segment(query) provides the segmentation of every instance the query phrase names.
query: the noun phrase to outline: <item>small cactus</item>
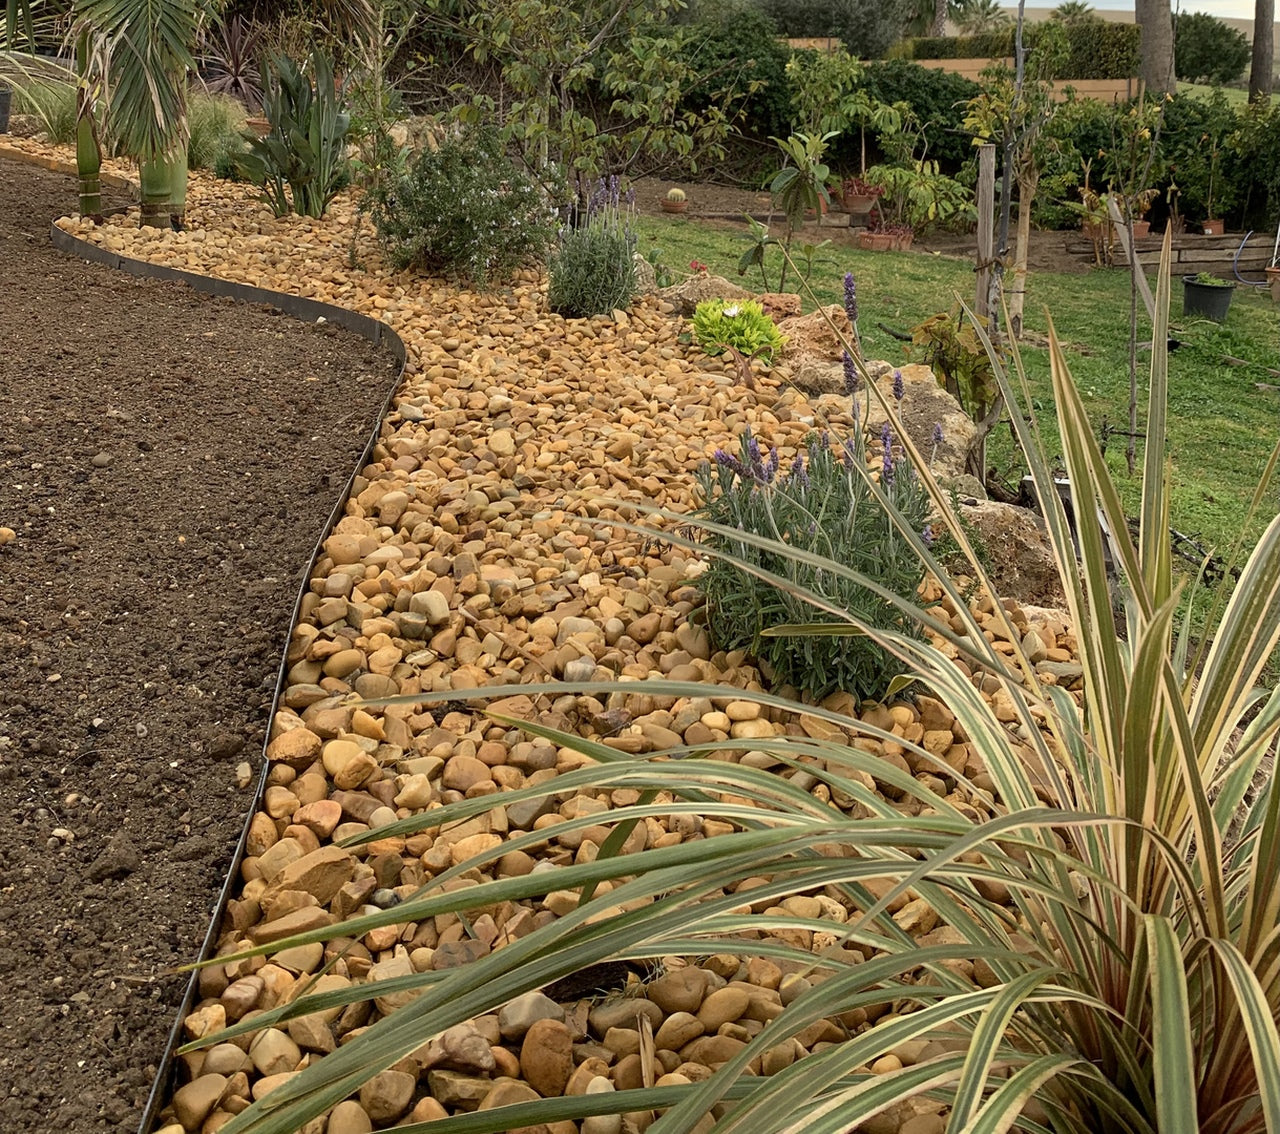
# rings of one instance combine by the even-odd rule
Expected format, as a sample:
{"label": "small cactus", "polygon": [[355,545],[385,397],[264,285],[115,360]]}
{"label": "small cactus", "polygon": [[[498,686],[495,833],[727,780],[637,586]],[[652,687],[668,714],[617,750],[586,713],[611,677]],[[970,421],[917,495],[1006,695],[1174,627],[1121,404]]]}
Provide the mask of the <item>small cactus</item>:
{"label": "small cactus", "polygon": [[673,202],[682,202],[686,200],[686,195],[684,191],[679,188],[674,187],[669,189],[666,195],[667,200]]}

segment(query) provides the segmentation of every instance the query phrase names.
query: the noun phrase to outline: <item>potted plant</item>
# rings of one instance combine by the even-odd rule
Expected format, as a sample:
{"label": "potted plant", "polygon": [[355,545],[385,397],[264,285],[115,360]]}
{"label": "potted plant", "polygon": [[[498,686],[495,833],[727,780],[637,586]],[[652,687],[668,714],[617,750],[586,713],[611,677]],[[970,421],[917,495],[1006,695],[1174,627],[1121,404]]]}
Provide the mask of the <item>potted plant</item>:
{"label": "potted plant", "polygon": [[889,230],[884,224],[882,218],[878,217],[872,219],[871,223],[858,234],[859,247],[864,250],[875,251],[888,251],[894,248],[895,239],[900,239],[899,234]]}
{"label": "potted plant", "polygon": [[662,210],[669,213],[684,213],[687,207],[687,197],[683,190],[674,187],[669,189],[665,197],[660,202]]}
{"label": "potted plant", "polygon": [[1231,281],[1223,280],[1205,271],[1194,275],[1183,276],[1184,292],[1184,316],[1198,315],[1217,322],[1225,321],[1235,286]]}
{"label": "potted plant", "polygon": [[865,219],[875,206],[883,191],[879,186],[870,183],[857,175],[843,178],[839,185],[839,198],[843,208],[855,219],[852,223],[866,224]]}
{"label": "potted plant", "polygon": [[1133,235],[1135,239],[1147,237],[1150,233],[1150,222],[1145,216],[1159,194],[1159,189],[1149,188],[1138,192],[1122,201],[1123,215],[1131,217]]}

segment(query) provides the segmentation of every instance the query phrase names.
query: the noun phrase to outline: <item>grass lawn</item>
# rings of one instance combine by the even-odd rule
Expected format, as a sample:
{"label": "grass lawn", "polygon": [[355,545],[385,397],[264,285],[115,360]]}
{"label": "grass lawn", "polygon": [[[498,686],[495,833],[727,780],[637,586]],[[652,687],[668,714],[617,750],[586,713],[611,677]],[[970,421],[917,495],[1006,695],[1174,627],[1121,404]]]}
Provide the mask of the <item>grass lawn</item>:
{"label": "grass lawn", "polygon": [[[1221,90],[1225,96],[1228,104],[1234,107],[1244,106],[1248,104],[1248,90],[1226,87],[1215,87],[1208,85],[1179,82],[1178,87],[1179,92],[1187,92],[1200,97],[1207,97],[1217,90]],[[1280,94],[1271,95],[1273,105],[1280,101]]]}
{"label": "grass lawn", "polygon": [[[1226,324],[1181,320],[1181,283],[1175,279],[1171,316],[1183,346],[1170,355],[1169,453],[1173,463],[1172,521],[1175,528],[1224,553],[1230,548],[1280,430],[1280,391],[1257,388],[1257,383],[1280,384],[1264,367],[1280,368],[1280,313],[1263,288],[1237,288]],[[1025,317],[1026,329],[1043,334],[1048,330],[1047,307],[1068,350],[1072,371],[1097,430],[1104,418],[1115,428],[1127,429],[1129,274],[1122,268],[1086,274],[1033,273],[1029,278]],[[908,360],[907,346],[877,329],[878,321],[904,331],[952,305],[957,294],[972,302],[973,271],[966,261],[917,253],[879,253],[827,248],[811,282],[821,303],[841,303],[843,274],[852,270],[858,281],[860,326],[867,355],[897,362]],[[681,218],[638,218],[642,253],[658,246],[666,264],[683,270],[693,258],[706,263],[712,272],[737,281],[737,261],[749,242],[745,230]],[[1047,349],[1026,347],[1022,354],[1052,450],[1058,434],[1051,412]],[[1128,476],[1124,459],[1125,437],[1111,437],[1107,455],[1131,515],[1138,514],[1140,478]],[[993,435],[987,458],[1006,480],[1017,482],[1023,467],[1005,426]],[[1276,510],[1278,484],[1247,534],[1251,545]],[[1139,353],[1140,431],[1145,413],[1145,383],[1149,354]],[[1150,328],[1143,311],[1138,324],[1138,341],[1150,341]],[[745,286],[762,290],[759,272],[741,280]],[[1222,361],[1226,354],[1253,364],[1235,367]]]}

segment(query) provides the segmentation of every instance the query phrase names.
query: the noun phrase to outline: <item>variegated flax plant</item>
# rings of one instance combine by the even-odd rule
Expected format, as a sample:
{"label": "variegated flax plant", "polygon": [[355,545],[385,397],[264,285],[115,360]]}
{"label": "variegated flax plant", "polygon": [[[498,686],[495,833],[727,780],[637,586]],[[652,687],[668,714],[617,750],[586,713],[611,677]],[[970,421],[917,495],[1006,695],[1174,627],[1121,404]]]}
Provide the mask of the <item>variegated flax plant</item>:
{"label": "variegated flax plant", "polygon": [[[1168,364],[1169,243],[1166,239],[1154,327],[1140,533],[1133,539],[1056,336],[1049,337],[1052,387],[1080,524],[1078,560],[1018,353],[997,373],[1037,488],[1079,644],[1083,699],[1043,681],[1009,629],[1013,656],[996,653],[952,581],[938,576],[963,624],[956,629],[908,595],[883,595],[933,633],[924,639],[850,621],[846,631],[870,635],[953,713],[994,784],[998,805],[986,811],[949,802],[848,740],[890,740],[874,725],[763,692],[719,691],[829,722],[834,740],[787,736],[753,743],[813,778],[800,781],[732,761],[741,741],[637,756],[532,723],[510,722],[590,759],[547,784],[448,805],[377,831],[376,838],[425,830],[540,794],[632,788],[638,803],[566,820],[557,833],[602,822],[613,826],[598,859],[487,881],[500,854],[544,847],[546,831],[525,832],[438,877],[397,907],[255,950],[363,934],[371,929],[576,890],[576,909],[466,965],[306,996],[190,1046],[204,1046],[321,1008],[392,994],[405,1003],[223,1125],[222,1134],[290,1134],[447,1029],[600,961],[735,955],[769,957],[808,973],[808,986],[705,1081],[532,1102],[397,1129],[432,1134],[491,1131],[600,1113],[655,1112],[651,1134],[713,1129],[724,1134],[840,1134],[916,1095],[940,1102],[949,1132],[1054,1131],[1070,1134],[1280,1134],[1280,799],[1263,770],[1280,726],[1280,696],[1256,686],[1280,635],[1280,519],[1272,520],[1198,642],[1192,642],[1168,547],[1169,471],[1164,445]],[[684,813],[720,820],[731,830],[708,839],[618,853],[638,823]],[[846,1036],[765,1077],[747,1071],[762,1054],[820,1020],[844,1020]],[[887,397],[883,407],[956,543],[971,553],[965,533]],[[888,912],[909,890],[939,915],[947,930],[922,946]],[[795,894],[838,895],[845,922],[776,912]],[[953,646],[992,682],[1015,719],[1006,722],[950,655]],[[635,691],[632,684],[506,687],[491,694]],[[708,696],[708,685],[651,680],[642,687],[653,695]],[[869,1065],[907,1041],[930,1041],[917,1063]],[[897,529],[931,571],[940,570],[916,527],[895,515]],[[867,775],[920,804],[908,816],[866,785]],[[794,929],[835,933],[835,944],[816,953],[795,944]],[[822,571],[874,586],[839,563],[792,549]],[[903,743],[920,768],[939,763],[924,748]],[[1110,535],[1118,583],[1109,578],[1103,525]],[[979,793],[961,771],[945,770],[975,800]],[[885,508],[889,501],[868,469],[869,488]],[[750,906],[734,890],[751,877]]]}

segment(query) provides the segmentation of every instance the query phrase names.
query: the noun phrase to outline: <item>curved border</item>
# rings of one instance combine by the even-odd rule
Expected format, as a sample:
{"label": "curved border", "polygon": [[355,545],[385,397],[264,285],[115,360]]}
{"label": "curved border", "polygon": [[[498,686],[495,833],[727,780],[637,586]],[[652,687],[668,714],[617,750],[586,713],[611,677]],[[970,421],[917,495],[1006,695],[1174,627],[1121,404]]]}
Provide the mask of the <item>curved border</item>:
{"label": "curved border", "polygon": [[[265,752],[286,681],[288,646],[324,542],[342,516],[356,477],[370,460],[384,421],[402,384],[407,360],[407,350],[399,334],[380,320],[332,304],[172,268],[122,256],[76,237],[50,222],[50,235],[53,245],[64,253],[139,277],[182,283],[200,293],[273,308],[288,316],[306,322],[324,321],[336,324],[387,350],[398,364],[396,376],[375,415],[364,449],[352,468],[315,543],[301,577],[281,651],[274,692],[266,722],[258,781],[238,842],[196,960],[204,961],[212,954],[221,922],[245,853],[251,823],[262,802],[270,767]],[[174,1052],[181,1038],[182,1022],[195,1002],[200,971],[194,971],[189,979],[140,1120],[137,1134],[150,1134],[158,1111],[169,1094],[174,1070]],[[46,168],[52,168],[36,156],[4,146],[3,157]]]}

